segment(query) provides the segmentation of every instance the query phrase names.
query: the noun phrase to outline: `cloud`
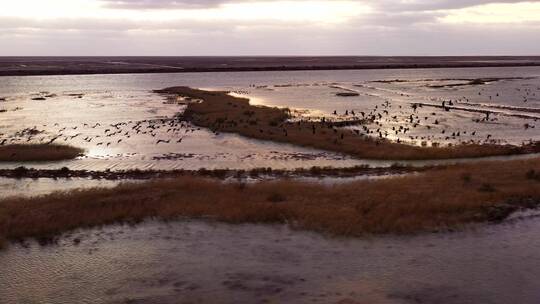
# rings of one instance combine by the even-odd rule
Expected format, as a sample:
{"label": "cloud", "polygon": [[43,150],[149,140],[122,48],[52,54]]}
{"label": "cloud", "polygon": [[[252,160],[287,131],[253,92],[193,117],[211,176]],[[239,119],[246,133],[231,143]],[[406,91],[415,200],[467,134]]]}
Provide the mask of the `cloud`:
{"label": "cloud", "polygon": [[183,0],[179,1],[163,0],[105,0],[101,2],[104,2],[107,7],[125,9],[153,9],[176,8],[188,9],[193,8],[204,8],[215,7],[225,3],[231,2],[233,1],[221,0],[205,0],[201,1],[195,0]]}
{"label": "cloud", "polygon": [[519,0],[382,0],[378,1],[369,1],[381,9],[381,10],[395,12],[429,11],[452,10],[494,3],[508,3],[508,4],[524,2],[540,2],[540,0],[531,0],[527,1]]}
{"label": "cloud", "polygon": [[120,23],[115,29],[113,24],[107,24],[100,28],[91,28],[90,24],[75,30],[63,30],[60,24],[54,27],[37,30],[23,29],[0,30],[0,40],[2,44],[0,54],[5,55],[192,55],[436,55],[502,55],[506,54],[525,55],[537,54],[540,47],[538,41],[529,38],[536,36],[537,30],[523,25],[517,29],[478,26],[456,27],[446,25],[394,27],[358,26],[351,24],[345,27],[331,28],[325,31],[306,25],[295,26],[293,32],[288,25],[270,25],[254,27],[248,25],[237,27],[226,24],[197,24],[192,28],[181,27],[177,29],[137,29],[130,25],[127,31]]}
{"label": "cloud", "polygon": [[[0,55],[274,55],[341,55],[463,55],[540,54],[540,41],[533,39],[539,30],[540,0],[527,2],[490,0],[422,0],[288,1],[299,5],[284,8],[270,1],[230,0],[183,1],[160,0],[108,0],[94,1],[92,6],[79,14],[74,0],[50,0],[49,4],[55,2],[73,3],[70,15],[52,7],[53,17],[45,18],[42,8],[29,15],[24,4],[21,14],[4,15],[0,12]],[[359,4],[367,8],[362,13],[354,14],[345,6],[339,10],[348,14],[339,15],[329,7],[339,2]],[[340,22],[323,22],[321,18],[329,16]],[[503,22],[510,13],[513,23]],[[43,0],[18,0],[18,2],[39,1]],[[487,20],[482,14],[493,16]],[[476,22],[463,23],[471,19]]]}
{"label": "cloud", "polygon": [[[359,2],[379,8],[382,12],[398,12],[431,11],[457,9],[493,3],[507,3],[532,2],[540,2],[540,0],[530,0],[526,1],[520,0],[356,0]],[[102,0],[106,7],[125,9],[193,9],[214,8],[225,4],[244,3],[249,2],[253,3],[274,2],[280,0],[184,0]],[[296,2],[305,2],[308,0],[296,0]]]}

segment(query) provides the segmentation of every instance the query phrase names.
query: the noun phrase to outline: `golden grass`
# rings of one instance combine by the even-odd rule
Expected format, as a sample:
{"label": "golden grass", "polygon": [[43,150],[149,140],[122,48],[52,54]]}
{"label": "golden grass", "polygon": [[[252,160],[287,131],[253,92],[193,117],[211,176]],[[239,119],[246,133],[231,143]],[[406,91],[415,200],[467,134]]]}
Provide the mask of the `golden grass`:
{"label": "golden grass", "polygon": [[15,144],[11,145],[0,146],[0,162],[13,162],[36,161],[52,161],[73,159],[85,152],[82,149],[70,146],[53,144],[49,145],[43,144]]}
{"label": "golden grass", "polygon": [[290,116],[289,109],[282,109],[250,105],[248,99],[233,97],[224,92],[213,92],[194,89],[187,87],[174,87],[156,91],[157,93],[173,94],[203,101],[199,103],[189,103],[183,117],[196,125],[209,128],[217,132],[230,132],[253,138],[288,143],[347,154],[360,158],[368,159],[409,160],[468,158],[540,152],[540,145],[536,144],[520,147],[509,145],[475,144],[466,144],[449,147],[420,147],[396,143],[386,140],[357,135],[354,131],[345,129],[335,129],[332,123],[322,122],[305,122],[291,123],[286,121]]}
{"label": "golden grass", "polygon": [[252,184],[232,183],[223,183],[217,180],[195,177],[182,177],[175,179],[155,180],[139,184],[124,184],[112,189],[77,190],[65,193],[58,193],[36,198],[10,198],[0,201],[0,239],[15,240],[31,237],[51,237],[75,228],[122,222],[136,222],[146,218],[173,219],[180,217],[207,218],[232,223],[288,223],[293,227],[339,235],[354,236],[375,233],[407,233],[454,228],[468,223],[490,220],[500,220],[519,207],[532,207],[540,198],[540,159],[499,162],[484,162],[475,164],[457,165],[438,170],[395,178],[353,182],[332,186],[285,180]]}

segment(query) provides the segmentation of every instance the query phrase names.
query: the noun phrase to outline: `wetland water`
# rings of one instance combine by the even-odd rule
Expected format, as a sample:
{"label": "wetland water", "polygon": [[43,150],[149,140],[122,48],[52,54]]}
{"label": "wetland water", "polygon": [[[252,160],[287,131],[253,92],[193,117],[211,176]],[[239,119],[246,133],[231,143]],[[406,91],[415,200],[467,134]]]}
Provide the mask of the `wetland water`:
{"label": "wetland water", "polygon": [[[362,303],[539,303],[539,219],[529,215],[524,219],[453,233],[426,234],[417,236],[356,239],[327,238],[318,234],[290,230],[284,226],[246,225],[235,226],[201,221],[149,222],[134,227],[114,226],[78,231],[62,238],[57,245],[42,247],[34,243],[11,245],[0,253],[0,303],[251,303],[255,302],[330,303],[352,300]],[[258,167],[289,168],[315,166],[348,166],[355,165],[388,166],[394,163],[354,159],[341,155],[292,146],[252,140],[229,134],[217,134],[190,126],[169,127],[165,121],[184,109],[182,104],[170,102],[150,90],[178,85],[230,90],[259,104],[291,107],[305,120],[324,115],[338,119],[362,112],[377,114],[376,123],[366,126],[373,136],[387,132],[390,139],[429,145],[435,142],[446,144],[472,140],[517,143],[540,139],[537,119],[540,115],[540,67],[523,68],[496,68],[226,73],[0,77],[0,139],[15,143],[56,141],[80,146],[87,150],[87,157],[65,162],[24,164],[30,167],[98,170],[145,169],[253,168]],[[69,180],[0,180],[0,196],[45,194],[53,190],[68,190],[75,187],[110,186],[115,183],[77,179]],[[469,84],[477,78],[496,78],[480,84]],[[13,168],[22,164],[3,163],[0,168]],[[352,97],[337,97],[340,92],[357,93]],[[443,101],[448,108],[437,108]],[[425,105],[414,109],[415,102]],[[409,129],[406,133],[399,126]]]}
{"label": "wetland water", "polygon": [[[72,144],[86,149],[88,154],[82,159],[52,164],[30,164],[37,168],[57,168],[65,166],[75,169],[101,170],[144,169],[254,168],[259,167],[288,168],[319,166],[334,166],[339,167],[364,164],[376,166],[389,166],[393,161],[356,160],[343,155],[288,145],[253,140],[232,134],[218,134],[186,124],[171,126],[167,120],[185,109],[181,102],[171,102],[151,90],[177,85],[228,90],[252,99],[252,103],[293,108],[298,116],[308,119],[323,115],[335,119],[346,119],[363,114],[375,116],[373,124],[357,128],[369,135],[410,142],[419,145],[444,144],[474,141],[519,144],[525,141],[540,139],[540,130],[535,127],[540,114],[540,67],[523,67],[518,68],[433,69],[399,70],[211,73],[189,74],[150,74],[59,76],[1,77],[0,88],[0,140],[6,143],[48,142]],[[354,91],[358,97],[337,97],[337,93]],[[484,78],[483,84],[469,84],[470,80]],[[1,167],[14,167],[22,164],[2,164]],[[412,108],[414,103],[422,103],[421,107]],[[486,111],[491,112],[486,120]]]}
{"label": "wetland water", "polygon": [[78,231],[62,238],[58,245],[42,247],[32,242],[25,246],[13,245],[0,253],[0,303],[263,303],[412,303],[447,304],[508,303],[535,304],[540,297],[540,283],[537,279],[540,274],[540,242],[537,236],[540,228],[538,218],[530,218],[453,233],[443,233],[404,237],[383,237],[359,239],[328,238],[318,234],[291,230],[284,226],[248,225],[233,225],[196,221],[187,221],[163,223],[149,222],[135,227],[117,226]]}

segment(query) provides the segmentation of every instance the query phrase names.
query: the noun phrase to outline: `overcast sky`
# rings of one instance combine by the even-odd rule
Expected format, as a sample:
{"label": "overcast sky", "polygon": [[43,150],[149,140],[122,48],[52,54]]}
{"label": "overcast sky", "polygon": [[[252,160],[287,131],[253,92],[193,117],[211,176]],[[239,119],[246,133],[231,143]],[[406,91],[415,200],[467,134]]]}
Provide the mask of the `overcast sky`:
{"label": "overcast sky", "polygon": [[390,55],[540,55],[540,1],[464,0],[400,0],[314,1],[302,0],[292,1],[262,0],[179,0],[0,0],[0,55]]}

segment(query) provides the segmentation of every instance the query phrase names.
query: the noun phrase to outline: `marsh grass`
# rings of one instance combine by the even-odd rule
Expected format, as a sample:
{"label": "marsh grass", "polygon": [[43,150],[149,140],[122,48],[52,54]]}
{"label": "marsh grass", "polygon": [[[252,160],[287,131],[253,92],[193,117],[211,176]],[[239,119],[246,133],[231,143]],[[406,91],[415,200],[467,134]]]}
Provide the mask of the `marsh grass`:
{"label": "marsh grass", "polygon": [[48,161],[67,160],[76,158],[84,152],[82,149],[66,145],[61,145],[53,144],[49,145],[43,144],[16,144],[10,145],[0,146],[0,162],[13,162]]}
{"label": "marsh grass", "polygon": [[189,103],[182,117],[196,125],[209,128],[216,132],[230,132],[257,139],[288,143],[347,154],[360,158],[368,159],[407,160],[469,158],[502,155],[507,155],[540,152],[540,145],[534,144],[523,146],[480,144],[465,144],[448,147],[421,147],[397,143],[384,139],[380,139],[360,135],[349,129],[337,128],[335,123],[327,122],[287,122],[290,115],[290,109],[285,109],[250,105],[248,99],[231,96],[226,92],[197,90],[187,87],[172,87],[155,92],[176,95],[198,100],[203,102]]}
{"label": "marsh grass", "polygon": [[[540,198],[540,188],[537,181],[526,177],[529,170],[540,170],[540,159],[528,160],[457,165],[438,170],[417,174],[385,179],[357,181],[333,186],[287,180],[251,184],[239,183],[224,183],[215,179],[187,176],[174,179],[153,180],[144,183],[124,184],[112,189],[90,189],[56,193],[36,198],[10,198],[0,201],[0,239],[15,240],[31,237],[47,239],[76,228],[123,222],[135,222],[150,218],[169,220],[184,217],[212,219],[229,223],[286,223],[295,228],[322,232],[336,235],[355,236],[383,233],[410,233],[458,228],[469,223],[503,219],[512,212],[522,207],[534,207]],[[474,171],[474,177],[464,184],[463,177]],[[485,185],[489,185],[497,191],[485,191]]]}
{"label": "marsh grass", "polygon": [[540,172],[533,169],[530,169],[526,174],[527,179],[536,180],[536,181],[540,181]]}

